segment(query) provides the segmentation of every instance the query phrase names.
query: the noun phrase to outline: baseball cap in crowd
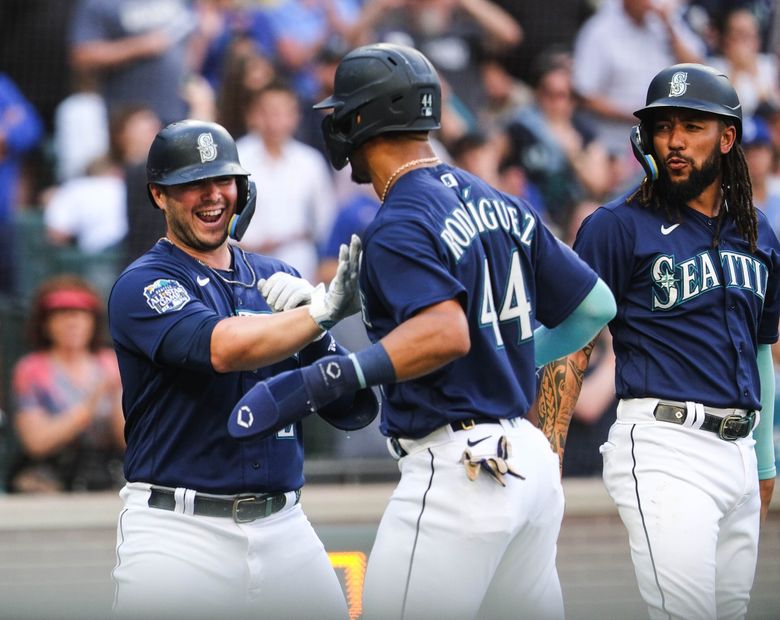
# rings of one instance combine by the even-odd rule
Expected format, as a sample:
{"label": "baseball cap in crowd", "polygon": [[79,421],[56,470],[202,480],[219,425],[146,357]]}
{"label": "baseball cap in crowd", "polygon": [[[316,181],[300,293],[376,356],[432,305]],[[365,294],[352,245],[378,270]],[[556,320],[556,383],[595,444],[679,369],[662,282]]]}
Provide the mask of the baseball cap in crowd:
{"label": "baseball cap in crowd", "polygon": [[765,120],[758,116],[754,116],[743,119],[742,148],[749,148],[754,146],[771,145],[772,141],[769,129]]}

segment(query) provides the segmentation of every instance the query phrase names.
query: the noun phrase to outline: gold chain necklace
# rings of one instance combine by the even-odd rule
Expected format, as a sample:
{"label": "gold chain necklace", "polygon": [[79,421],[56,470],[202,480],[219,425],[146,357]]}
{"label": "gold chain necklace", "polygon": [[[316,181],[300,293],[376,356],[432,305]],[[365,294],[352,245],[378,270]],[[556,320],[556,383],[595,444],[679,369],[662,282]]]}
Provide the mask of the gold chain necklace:
{"label": "gold chain necklace", "polygon": [[441,162],[438,157],[434,156],[435,157],[430,157],[412,160],[404,164],[398,168],[391,174],[386,183],[379,201],[383,204],[387,194],[393,181],[398,177],[398,175],[408,169],[421,164],[437,164]]}

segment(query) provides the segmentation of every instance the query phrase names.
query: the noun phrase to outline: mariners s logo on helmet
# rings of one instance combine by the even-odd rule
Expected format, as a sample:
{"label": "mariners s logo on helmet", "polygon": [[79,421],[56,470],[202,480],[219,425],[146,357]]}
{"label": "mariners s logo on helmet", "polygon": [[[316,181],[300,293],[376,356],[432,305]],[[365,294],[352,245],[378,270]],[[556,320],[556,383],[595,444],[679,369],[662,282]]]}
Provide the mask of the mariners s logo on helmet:
{"label": "mariners s logo on helmet", "polygon": [[210,132],[206,132],[199,135],[197,139],[198,147],[197,147],[200,154],[201,162],[204,163],[215,160],[217,156],[217,146],[214,142],[213,136]]}
{"label": "mariners s logo on helmet", "polygon": [[687,72],[680,71],[673,74],[670,83],[669,97],[679,97],[685,94],[689,83],[687,83]]}

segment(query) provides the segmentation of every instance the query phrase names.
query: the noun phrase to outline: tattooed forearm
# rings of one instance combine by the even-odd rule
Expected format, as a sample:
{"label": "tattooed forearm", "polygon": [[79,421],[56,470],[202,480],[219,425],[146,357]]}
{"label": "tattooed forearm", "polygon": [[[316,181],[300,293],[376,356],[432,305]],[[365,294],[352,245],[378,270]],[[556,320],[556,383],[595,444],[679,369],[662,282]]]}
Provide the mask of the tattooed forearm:
{"label": "tattooed forearm", "polygon": [[581,350],[548,364],[542,369],[536,406],[538,425],[550,442],[552,448],[559,456],[562,462],[569,425],[582,386],[583,378],[596,340],[595,338]]}

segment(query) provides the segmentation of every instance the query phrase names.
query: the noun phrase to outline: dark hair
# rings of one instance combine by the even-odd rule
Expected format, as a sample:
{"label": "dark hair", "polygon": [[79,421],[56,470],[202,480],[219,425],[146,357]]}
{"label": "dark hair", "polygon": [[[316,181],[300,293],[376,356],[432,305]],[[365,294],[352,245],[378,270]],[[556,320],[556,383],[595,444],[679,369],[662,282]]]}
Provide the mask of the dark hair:
{"label": "dark hair", "polygon": [[[755,252],[757,245],[757,232],[758,226],[756,209],[753,203],[751,181],[743,149],[739,143],[735,143],[729,152],[721,157],[721,180],[723,192],[716,226],[713,233],[712,247],[717,247],[721,228],[727,213],[733,217],[739,234],[747,241],[751,253]],[[663,209],[669,218],[674,221],[681,221],[682,215],[678,205],[663,201],[656,190],[656,183],[650,183],[646,177],[637,193],[641,205],[659,210]],[[719,120],[726,126],[725,121]]]}
{"label": "dark hair", "polygon": [[[30,343],[33,349],[37,351],[49,349],[52,345],[46,325],[51,314],[60,310],[71,308],[83,309],[92,313],[95,320],[95,325],[93,334],[89,344],[89,350],[96,353],[103,345],[105,317],[104,304],[96,290],[86,281],[78,276],[67,274],[48,279],[41,284],[34,295],[27,327]],[[49,300],[54,299],[58,293],[71,293],[82,303],[70,305],[70,304],[52,306]]]}
{"label": "dark hair", "polygon": [[125,129],[129,121],[135,116],[141,114],[150,114],[157,116],[153,108],[145,104],[137,103],[130,103],[121,106],[111,112],[109,119],[109,150],[108,155],[112,163],[123,163],[125,156],[124,147],[121,143],[122,138],[121,134]]}
{"label": "dark hair", "polygon": [[454,161],[460,161],[462,157],[474,150],[485,146],[488,142],[488,137],[483,133],[476,131],[467,133],[453,141],[449,149],[449,153]]}
{"label": "dark hair", "polygon": [[248,92],[246,109],[249,109],[257,103],[262,98],[269,93],[279,92],[287,94],[298,102],[299,100],[298,96],[296,92],[289,83],[282,79],[276,78],[271,81],[262,87]]}

